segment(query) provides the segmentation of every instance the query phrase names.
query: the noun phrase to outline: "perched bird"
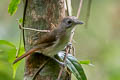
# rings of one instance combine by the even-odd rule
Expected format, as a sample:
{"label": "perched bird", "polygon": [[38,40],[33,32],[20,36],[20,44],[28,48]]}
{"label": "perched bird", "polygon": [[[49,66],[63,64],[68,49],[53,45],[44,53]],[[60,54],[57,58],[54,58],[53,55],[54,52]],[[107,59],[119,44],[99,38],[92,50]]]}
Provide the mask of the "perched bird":
{"label": "perched bird", "polygon": [[35,52],[39,52],[46,56],[53,58],[54,56],[55,55],[65,47],[69,41],[70,36],[71,32],[71,31],[75,26],[75,25],[79,24],[83,24],[84,23],[80,21],[76,18],[78,17],[72,16],[67,16],[69,17],[65,17],[61,22],[58,27],[51,31],[51,32],[46,33],[40,37],[42,38],[34,42],[35,46],[35,47],[29,50],[21,56],[16,59],[13,63],[14,64],[25,57],[34,53]]}

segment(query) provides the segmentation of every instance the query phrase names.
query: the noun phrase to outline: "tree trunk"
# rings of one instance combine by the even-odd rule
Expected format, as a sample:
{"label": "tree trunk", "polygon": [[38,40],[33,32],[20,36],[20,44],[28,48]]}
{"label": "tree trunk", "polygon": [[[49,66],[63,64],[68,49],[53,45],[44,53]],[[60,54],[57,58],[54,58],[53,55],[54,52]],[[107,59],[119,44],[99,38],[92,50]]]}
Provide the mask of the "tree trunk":
{"label": "tree trunk", "polygon": [[[27,28],[31,28],[38,29],[42,30],[42,29],[46,30],[51,29],[51,23],[55,25],[57,27],[61,20],[65,17],[64,0],[26,0],[24,11],[23,22],[23,26]],[[27,57],[26,56],[25,65],[25,71],[24,80],[31,80],[35,74],[38,70],[41,65],[44,64],[45,61],[49,59],[49,57],[47,57],[39,53],[34,53],[36,54],[31,55]],[[56,80],[58,76],[60,69],[60,65],[54,61],[55,60],[50,59],[47,64],[43,67],[39,73],[35,78],[35,80]],[[33,44],[34,41],[38,39],[40,39],[41,35],[45,34],[46,33],[41,33],[36,31],[24,30],[23,36],[24,40],[25,49],[26,51],[34,47]],[[67,72],[63,71],[62,75],[61,80],[70,80],[70,76]]]}

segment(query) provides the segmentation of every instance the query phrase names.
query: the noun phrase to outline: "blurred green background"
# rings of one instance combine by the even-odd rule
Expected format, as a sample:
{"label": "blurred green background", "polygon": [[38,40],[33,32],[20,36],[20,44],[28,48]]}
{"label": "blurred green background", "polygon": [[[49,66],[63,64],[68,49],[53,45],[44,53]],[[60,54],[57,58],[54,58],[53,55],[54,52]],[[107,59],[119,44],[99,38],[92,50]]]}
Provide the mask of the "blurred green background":
{"label": "blurred green background", "polygon": [[[76,42],[74,45],[76,48],[76,57],[80,60],[90,60],[94,67],[89,66],[87,65],[83,65],[83,67],[88,78],[88,80],[120,80],[120,62],[119,64],[120,58],[120,0],[92,0],[92,3],[90,16],[88,24],[88,28],[78,26],[75,32],[75,34],[74,38]],[[18,19],[22,17],[23,9],[23,3],[20,4],[16,14],[14,16],[10,16],[8,13],[8,5],[10,1],[8,0],[1,0],[0,5],[0,40],[5,40],[9,41],[15,45],[16,46],[18,46],[19,40],[19,36],[20,30],[18,29],[18,25],[16,21],[16,19]],[[1,48],[0,46],[0,80],[12,80],[13,71],[12,70],[12,65],[8,60],[8,54],[4,52],[2,52],[2,48],[7,49],[6,46],[2,46]],[[24,71],[24,62],[23,59],[21,64],[20,62],[20,66],[17,68],[17,72],[15,80],[21,80],[23,79]],[[83,21],[85,21],[86,12],[87,4],[87,0],[83,0],[83,5],[80,18]],[[73,14],[74,15],[76,15],[78,6],[79,6],[79,0],[72,0]],[[74,77],[73,75],[73,80],[77,80]],[[14,52],[10,54],[15,54],[15,52]]]}

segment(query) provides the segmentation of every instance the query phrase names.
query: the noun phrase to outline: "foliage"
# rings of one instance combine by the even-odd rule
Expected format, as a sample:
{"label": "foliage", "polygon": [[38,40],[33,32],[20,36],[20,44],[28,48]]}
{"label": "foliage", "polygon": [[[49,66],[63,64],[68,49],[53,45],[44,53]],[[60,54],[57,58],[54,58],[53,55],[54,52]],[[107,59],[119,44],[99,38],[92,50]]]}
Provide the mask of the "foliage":
{"label": "foliage", "polygon": [[[119,28],[120,20],[119,16],[120,4],[120,0],[93,0],[92,6],[91,9],[90,20],[88,24],[89,24],[87,29],[84,29],[84,27],[77,27],[76,31],[75,32],[75,36],[74,38],[77,43],[78,44],[74,44],[76,48],[76,55],[78,59],[88,59],[92,60],[95,66],[94,68],[93,68],[86,66],[84,68],[87,72],[88,80],[120,80],[120,75],[119,77],[120,71],[120,63],[119,65],[120,57],[119,59],[120,53],[120,30],[120,26]],[[0,16],[0,39],[4,39],[8,41],[16,40],[18,38],[18,34],[15,34],[13,36],[11,40],[11,37],[8,37],[12,34],[8,34],[8,33],[12,32],[16,32],[17,33],[19,31],[15,28],[16,26],[16,20],[15,22],[16,16],[10,17],[6,14],[6,2],[7,4],[8,0],[2,0],[0,4],[1,10],[0,8],[0,13],[5,15]],[[0,80],[13,80],[9,77],[11,77],[11,67],[10,69],[11,64],[7,64],[6,57],[8,57],[7,54],[3,53],[2,47],[1,49],[0,47]],[[85,21],[86,11],[87,3],[88,0],[84,0],[84,2],[81,13],[80,19],[83,21]],[[78,6],[79,4],[79,0],[72,0],[72,5],[73,11],[72,9],[73,15],[76,15]],[[19,67],[19,69],[16,75],[17,79],[15,80],[23,80],[19,77],[23,77],[21,75],[21,71],[19,70],[24,70],[23,66],[21,69],[21,67],[23,64]],[[6,35],[2,32],[4,29],[7,34],[6,33]],[[17,11],[20,13],[23,11],[19,10]],[[21,16],[19,13],[17,18]],[[73,79],[74,77],[72,79],[72,80],[76,80],[77,79]],[[6,49],[7,49],[7,47],[3,47]],[[78,53],[81,52],[81,54]]]}
{"label": "foliage", "polygon": [[[81,65],[75,57],[70,54],[68,54],[66,59],[66,63],[64,63],[68,66],[67,67],[74,75],[78,80],[87,80],[86,76],[83,69]],[[65,54],[65,52],[64,51],[60,51],[58,54],[59,58],[61,58],[63,61]],[[84,62],[85,62],[85,61],[84,60]]]}
{"label": "foliage", "polygon": [[[15,56],[15,54],[17,50],[14,44],[13,44],[9,42],[4,40],[0,40],[0,53],[5,54],[7,55],[5,56],[9,56],[7,58],[9,63],[12,65],[12,64],[15,59],[16,54]],[[12,66],[13,70],[13,78],[15,78],[16,70],[19,65],[19,63],[16,64]],[[21,50],[19,54],[20,56],[24,51],[24,49],[22,47]]]}
{"label": "foliage", "polygon": [[[67,61],[66,59],[67,63],[67,66],[70,70],[75,76],[78,80],[87,80],[86,76],[81,65],[82,64],[89,64],[89,62],[87,61],[83,61],[79,63],[79,61],[73,56],[69,54],[67,57]],[[15,14],[19,4],[20,4],[20,0],[11,0],[11,1],[8,8],[8,13],[11,15]],[[72,11],[71,0],[67,0],[68,10],[69,16],[72,16]],[[9,54],[7,55],[11,57],[8,57],[8,59],[10,62],[10,63],[14,62],[12,61],[15,60],[15,54]],[[13,66],[13,78],[15,78],[16,70],[19,65],[19,63],[18,63],[14,65]],[[19,45],[19,47],[17,51],[16,52],[16,47],[12,44],[10,43],[6,41],[7,46],[8,44],[9,43],[9,45],[10,45],[14,46],[14,50],[11,50],[15,52],[13,53],[17,52],[15,53],[19,53],[20,47]],[[62,51],[59,55],[59,56],[62,60],[64,58],[64,54],[65,52],[62,53]],[[20,25],[22,23],[22,19],[19,19],[18,22]],[[9,51],[12,53],[14,52]],[[21,40],[20,43],[21,45]]]}
{"label": "foliage", "polygon": [[[9,6],[8,6],[8,12],[11,16],[15,14],[17,10],[19,4],[19,5],[21,0],[11,0],[10,4],[9,4]],[[15,60],[15,52],[16,52],[16,54],[19,54],[19,55],[22,54],[24,52],[24,48],[22,48],[22,49],[20,48],[20,46],[19,47],[17,51],[15,46],[12,44],[6,41],[4,41],[4,43],[3,43],[3,41],[2,42],[0,41],[1,43],[5,44],[5,42],[6,42],[7,45],[9,44],[9,45],[13,45],[15,49],[14,49],[14,54],[8,54],[8,56],[10,56],[10,57],[8,57],[8,61],[10,61],[11,64]],[[19,66],[19,62],[17,64],[14,64],[12,68],[13,68],[13,78],[15,78],[15,75],[16,75],[16,70],[17,70],[17,68]],[[22,23],[22,18],[18,20],[18,23]],[[19,45],[21,45],[21,39],[20,39],[20,44]],[[12,57],[11,55],[13,55]],[[20,36],[21,37],[21,36]],[[21,50],[20,49],[21,49]]]}
{"label": "foliage", "polygon": [[8,12],[10,15],[14,15],[16,13],[18,6],[19,5],[21,0],[11,0],[11,1],[8,7]]}

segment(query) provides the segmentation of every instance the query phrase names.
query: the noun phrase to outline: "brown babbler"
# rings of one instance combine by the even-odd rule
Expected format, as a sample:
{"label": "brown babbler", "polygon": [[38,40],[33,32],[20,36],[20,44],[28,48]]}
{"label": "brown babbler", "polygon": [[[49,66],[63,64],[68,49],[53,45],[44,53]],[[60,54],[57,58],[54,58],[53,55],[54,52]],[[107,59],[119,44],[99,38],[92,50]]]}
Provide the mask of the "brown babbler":
{"label": "brown babbler", "polygon": [[75,25],[79,24],[83,24],[84,23],[80,21],[76,18],[78,17],[72,16],[67,16],[69,17],[65,17],[61,22],[58,27],[51,31],[51,32],[46,33],[40,37],[42,38],[38,40],[35,42],[35,45],[37,45],[33,48],[29,50],[21,56],[16,59],[13,63],[14,64],[25,57],[32,54],[36,52],[39,52],[46,56],[53,58],[54,56],[55,55],[65,47],[69,41],[70,36],[71,32],[71,31],[75,26]]}

